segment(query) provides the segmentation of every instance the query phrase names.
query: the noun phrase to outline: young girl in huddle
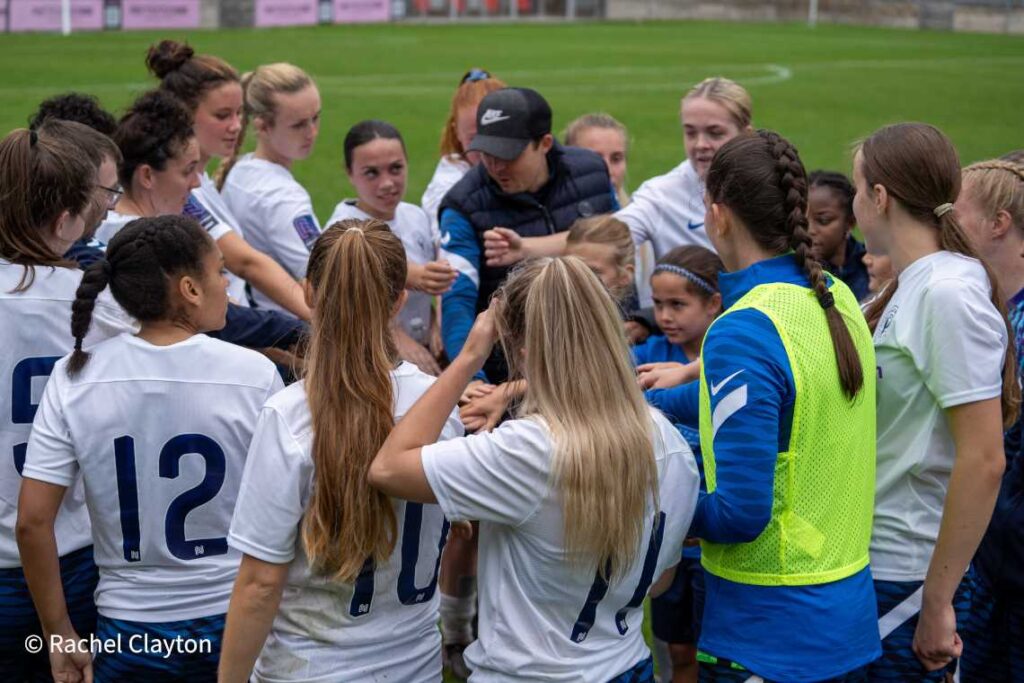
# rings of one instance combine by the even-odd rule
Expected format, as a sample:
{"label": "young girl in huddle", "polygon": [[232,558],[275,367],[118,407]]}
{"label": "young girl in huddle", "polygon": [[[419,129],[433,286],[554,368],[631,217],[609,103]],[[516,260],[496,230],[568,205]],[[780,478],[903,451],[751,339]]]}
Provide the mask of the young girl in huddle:
{"label": "young girl in huddle", "polygon": [[[533,260],[510,275],[488,309],[477,320],[460,354],[391,432],[369,468],[369,483],[389,494],[424,503],[437,502],[452,519],[480,519],[480,637],[465,653],[476,677],[486,680],[604,683],[653,681],[653,667],[641,630],[643,597],[667,583],[678,560],[697,494],[698,474],[690,450],[666,418],[646,405],[635,379],[617,308],[606,288],[582,261],[573,257]],[[493,431],[434,444],[448,414],[489,355],[499,335],[515,376],[527,377],[529,389],[517,416]]]}
{"label": "young girl in huddle", "polygon": [[303,300],[301,288],[285,270],[266,254],[253,248],[240,233],[239,222],[228,208],[206,169],[213,160],[231,157],[241,141],[243,116],[243,94],[239,74],[231,65],[215,55],[197,55],[189,45],[170,40],[164,40],[149,48],[146,63],[151,73],[160,80],[160,88],[180,99],[190,111],[200,156],[198,167],[200,185],[193,190],[185,206],[185,212],[198,220],[216,242],[224,256],[229,275],[229,292],[234,302],[247,306],[246,281],[291,313],[305,320],[309,320],[309,312]]}
{"label": "young girl in huddle", "polygon": [[[396,500],[370,487],[366,477],[372,458],[395,424],[434,381],[411,364],[400,362],[390,330],[405,298],[406,256],[402,243],[380,220],[348,220],[328,226],[311,253],[306,289],[313,316],[305,378],[272,398],[262,409],[228,541],[244,554],[229,611],[219,678],[223,683],[254,681],[401,681],[405,683],[435,683],[441,678],[441,639],[438,630],[437,571],[450,524],[438,506]],[[461,435],[462,428],[450,407],[437,431],[442,439]]]}
{"label": "young girl in huddle", "polygon": [[830,171],[815,171],[808,175],[808,229],[812,242],[812,256],[823,264],[825,268],[838,277],[851,289],[858,300],[863,300],[869,293],[869,276],[863,258],[866,252],[864,245],[853,237],[851,233],[856,223],[853,211],[854,186],[844,174]]}
{"label": "young girl in huddle", "polygon": [[[71,313],[75,352],[57,362],[36,415],[26,457],[19,506],[18,541],[30,587],[45,632],[66,640],[83,636],[68,618],[69,608],[61,591],[54,534],[55,517],[68,489],[82,476],[100,574],[96,594],[98,640],[132,642],[181,638],[206,644],[194,650],[163,652],[131,648],[80,654],[51,649],[51,663],[55,680],[80,680],[74,675],[94,673],[97,681],[189,680],[213,682],[231,589],[240,555],[228,547],[226,537],[249,444],[262,404],[283,386],[274,365],[263,356],[202,334],[223,327],[228,303],[222,257],[214,242],[192,218],[176,215],[137,219],[118,232],[108,246],[106,258],[95,262],[84,272]],[[83,340],[92,326],[96,299],[109,286],[115,300],[142,325],[138,334],[122,334],[83,352]]]}
{"label": "young girl in huddle", "polygon": [[[50,376],[55,363],[72,349],[68,333],[72,303],[83,274],[62,256],[84,233],[94,227],[96,217],[110,203],[110,192],[96,186],[103,181],[88,153],[93,140],[104,138],[82,124],[47,119],[34,130],[16,129],[0,140],[0,186],[5,194],[0,206],[0,346],[5,350],[0,359],[0,444],[4,456],[0,461],[0,597],[0,681],[46,680],[51,667],[46,654],[26,652],[26,638],[44,634],[30,595],[22,559],[15,540],[19,495],[31,427],[38,408],[38,389]],[[50,590],[60,590],[65,598],[71,626],[84,636],[94,631],[96,616],[93,594],[97,580],[88,515],[83,502],[81,480],[76,480],[73,492],[55,514],[55,530],[51,537],[54,573]],[[114,302],[100,301],[95,309],[97,322],[88,345],[122,331],[114,323],[120,315]]]}
{"label": "young girl in huddle", "polygon": [[[320,94],[312,79],[298,67],[284,62],[261,66],[242,77],[245,116],[242,129],[236,137],[234,153],[222,163],[217,182],[227,207],[236,219],[245,238],[252,246],[270,256],[298,281],[305,277],[310,250],[321,232],[309,194],[292,175],[291,165],[310,156],[319,132],[321,107]],[[254,152],[237,159],[249,120],[257,134],[257,144]],[[259,306],[283,311],[278,304],[257,290],[253,292],[253,300]]]}
{"label": "young girl in huddle", "polygon": [[348,132],[344,141],[344,161],[348,179],[356,190],[357,198],[340,202],[327,222],[328,226],[345,219],[376,219],[387,223],[392,232],[401,239],[406,252],[408,270],[406,286],[409,294],[398,317],[400,329],[395,331],[401,357],[414,363],[426,372],[437,375],[440,370],[434,356],[440,353],[440,333],[434,313],[432,297],[445,293],[457,274],[447,263],[435,258],[440,236],[432,228],[427,214],[419,207],[403,201],[407,183],[408,164],[404,142],[398,130],[390,124],[380,120],[368,120],[355,124]]}
{"label": "young girl in huddle", "polygon": [[[718,274],[725,268],[716,254],[702,247],[684,246],[672,250],[657,262],[651,281],[656,320],[663,334],[651,337],[643,344],[633,348],[634,358],[646,375],[656,375],[665,364],[688,363],[698,358],[704,335],[723,307],[718,287]],[[662,678],[667,683],[684,683],[697,680],[696,645],[699,639],[704,600],[704,574],[700,564],[700,548],[686,547],[671,588],[651,602],[652,632],[657,640],[667,643],[672,667],[671,677]],[[695,420],[690,426],[677,421],[676,427],[691,446],[701,470],[700,439]],[[649,402],[658,407],[670,393],[654,388],[646,393]]]}
{"label": "young girl in huddle", "polygon": [[421,205],[430,218],[432,228],[435,232],[439,230],[438,208],[445,195],[468,171],[480,161],[479,153],[466,151],[476,133],[477,109],[480,102],[489,93],[506,87],[505,83],[484,69],[472,68],[464,74],[452,98],[449,114],[441,134],[440,147],[440,158],[434,173],[421,199]]}

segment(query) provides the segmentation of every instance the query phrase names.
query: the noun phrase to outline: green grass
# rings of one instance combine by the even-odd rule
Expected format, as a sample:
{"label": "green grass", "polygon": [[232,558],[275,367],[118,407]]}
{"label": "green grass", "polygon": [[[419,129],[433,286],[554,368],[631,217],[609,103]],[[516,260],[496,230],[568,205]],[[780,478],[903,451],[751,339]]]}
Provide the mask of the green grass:
{"label": "green grass", "polygon": [[289,60],[316,76],[325,101],[321,137],[312,158],[295,166],[297,177],[311,191],[318,214],[325,218],[337,200],[353,194],[341,170],[341,141],[349,125],[370,116],[392,121],[406,136],[411,168],[408,198],[416,203],[436,163],[438,136],[457,79],[469,65],[483,66],[512,84],[535,87],[550,98],[558,129],[580,113],[603,109],[621,119],[631,130],[630,187],[671,168],[683,158],[677,113],[680,94],[704,76],[723,74],[746,85],[754,97],[756,125],[776,128],[797,143],[807,166],[849,170],[849,144],[884,123],[922,119],[942,127],[957,144],[964,162],[991,157],[1024,145],[1019,108],[1024,101],[1024,41],[1019,37],[852,27],[696,22],[610,23],[333,26],[306,28],[195,32],[78,34],[67,38],[50,35],[4,35],[0,40],[0,123],[4,130],[23,124],[41,98],[73,88],[93,93],[115,111],[151,84],[142,63],[146,47],[159,37],[187,38],[199,51],[219,54],[243,70],[270,61]]}

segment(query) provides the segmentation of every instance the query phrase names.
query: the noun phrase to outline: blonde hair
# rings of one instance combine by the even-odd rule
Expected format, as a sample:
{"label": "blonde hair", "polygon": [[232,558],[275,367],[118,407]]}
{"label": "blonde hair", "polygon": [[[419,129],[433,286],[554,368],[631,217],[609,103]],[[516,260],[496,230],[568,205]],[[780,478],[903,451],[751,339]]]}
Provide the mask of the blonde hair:
{"label": "blonde hair", "polygon": [[[567,146],[578,146],[579,137],[588,129],[597,128],[617,131],[621,134],[625,145],[625,150],[628,154],[630,140],[626,126],[609,114],[602,112],[583,114],[568,124],[562,134],[562,139]],[[629,194],[624,187],[617,187],[616,192],[620,205],[624,206],[629,203]]]}
{"label": "blonde hair", "polygon": [[392,371],[399,357],[390,330],[391,314],[403,290],[406,276],[406,257],[401,241],[378,219],[348,219],[331,225],[315,243],[309,259],[308,277],[315,299],[304,385],[313,423],[312,457],[315,470],[314,487],[302,526],[302,538],[311,568],[335,581],[350,582],[357,577],[368,557],[382,565],[393,552],[397,536],[397,521],[391,498],[368,485],[367,474],[372,459],[394,426]]}
{"label": "blonde hair", "polygon": [[443,128],[440,143],[440,156],[448,157],[464,158],[466,152],[458,138],[456,129],[459,110],[468,106],[477,107],[487,94],[507,87],[505,83],[499,79],[492,77],[461,83],[453,95],[448,118]]}
{"label": "blonde hair", "polygon": [[218,190],[222,189],[226,179],[237,160],[244,143],[245,135],[250,119],[256,117],[263,119],[269,125],[273,125],[276,108],[275,95],[297,93],[314,84],[312,78],[300,68],[289,63],[282,62],[259,66],[254,70],[241,75],[241,84],[243,89],[244,113],[241,129],[231,156],[224,160],[218,170],[215,180]]}
{"label": "blonde hair", "polygon": [[617,306],[601,282],[580,259],[568,257],[536,259],[515,269],[499,292],[496,327],[513,376],[518,374],[520,358],[525,358],[522,376],[528,380],[528,390],[519,414],[540,418],[550,430],[554,446],[552,478],[561,498],[567,552],[572,562],[596,568],[605,579],[623,574],[637,559],[649,500],[658,508],[658,477],[653,444],[654,432],[650,413],[636,379]]}
{"label": "blonde hair", "polygon": [[[582,244],[601,244],[615,248],[615,265],[620,273],[630,267],[635,267],[636,257],[636,248],[628,226],[610,214],[577,219],[568,230],[567,247]],[[619,301],[631,290],[629,286],[612,291],[612,295]]]}
{"label": "blonde hair", "polygon": [[723,77],[713,77],[705,79],[689,90],[682,100],[684,103],[689,100],[703,98],[720,105],[728,111],[737,127],[742,130],[751,126],[752,120],[752,99],[747,90],[734,81]]}
{"label": "blonde hair", "polygon": [[970,188],[971,197],[977,200],[986,214],[992,218],[999,210],[1004,210],[1010,215],[1012,225],[1018,230],[1024,231],[1024,165],[1000,160],[988,160],[969,165],[962,172],[964,186]]}

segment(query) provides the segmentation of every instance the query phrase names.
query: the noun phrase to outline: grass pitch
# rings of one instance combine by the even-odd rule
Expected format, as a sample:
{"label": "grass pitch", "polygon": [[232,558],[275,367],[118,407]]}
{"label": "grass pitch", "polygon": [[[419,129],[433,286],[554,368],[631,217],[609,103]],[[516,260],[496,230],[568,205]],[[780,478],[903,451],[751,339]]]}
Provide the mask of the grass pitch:
{"label": "grass pitch", "polygon": [[341,141],[349,126],[363,118],[382,118],[395,124],[405,136],[410,160],[409,200],[417,204],[436,162],[439,136],[453,89],[468,66],[482,66],[513,85],[535,87],[551,101],[557,131],[578,114],[603,109],[626,123],[632,135],[629,187],[675,166],[684,157],[678,118],[678,100],[688,87],[706,76],[725,75],[745,85],[753,95],[755,125],[777,129],[796,143],[808,168],[850,169],[850,143],[884,124],[904,120],[928,121],[942,128],[957,144],[964,164],[1024,147],[1019,108],[1024,102],[1024,40],[1020,37],[854,27],[696,22],[630,23],[590,23],[328,26],[308,28],[77,34],[66,38],[54,35],[4,35],[0,40],[0,127],[5,131],[23,124],[42,98],[72,89],[94,93],[115,112],[153,83],[144,69],[145,48],[160,37],[187,38],[198,51],[218,54],[243,70],[271,61],[292,61],[315,75],[324,101],[322,132],[312,157],[294,166],[297,177],[311,192],[318,215],[324,220],[339,199],[355,196],[342,171]]}

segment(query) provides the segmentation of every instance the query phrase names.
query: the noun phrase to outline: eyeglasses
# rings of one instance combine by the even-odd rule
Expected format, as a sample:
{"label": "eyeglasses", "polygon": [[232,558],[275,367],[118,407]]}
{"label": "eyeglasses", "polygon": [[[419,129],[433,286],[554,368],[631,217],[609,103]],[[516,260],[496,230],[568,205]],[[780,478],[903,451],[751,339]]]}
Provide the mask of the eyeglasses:
{"label": "eyeglasses", "polygon": [[491,78],[491,74],[485,70],[473,68],[465,73],[460,82],[460,86],[462,84],[484,80]]}
{"label": "eyeglasses", "polygon": [[119,186],[112,188],[99,184],[95,187],[106,191],[108,195],[107,208],[112,210],[116,205],[120,198],[124,194],[124,190]]}

